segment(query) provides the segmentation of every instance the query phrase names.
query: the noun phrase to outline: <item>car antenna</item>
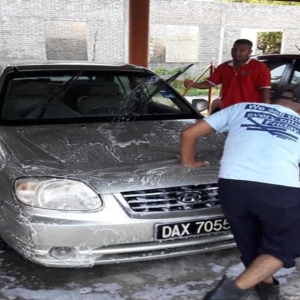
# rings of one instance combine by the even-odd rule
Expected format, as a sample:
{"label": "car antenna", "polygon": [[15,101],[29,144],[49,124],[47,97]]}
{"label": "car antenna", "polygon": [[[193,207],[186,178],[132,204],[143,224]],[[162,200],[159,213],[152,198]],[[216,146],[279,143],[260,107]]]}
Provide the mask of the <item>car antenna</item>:
{"label": "car antenna", "polygon": [[298,50],[300,53],[300,48],[296,45],[295,46]]}

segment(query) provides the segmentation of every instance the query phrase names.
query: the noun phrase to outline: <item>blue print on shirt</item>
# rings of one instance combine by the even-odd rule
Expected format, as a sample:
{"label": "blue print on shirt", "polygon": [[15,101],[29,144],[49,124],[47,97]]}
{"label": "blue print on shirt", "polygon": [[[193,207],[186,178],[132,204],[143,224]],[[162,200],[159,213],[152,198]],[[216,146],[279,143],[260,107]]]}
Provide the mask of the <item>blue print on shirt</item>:
{"label": "blue print on shirt", "polygon": [[245,127],[247,129],[245,130],[262,131],[267,132],[270,134],[279,138],[290,140],[295,142],[299,139],[300,131],[300,118],[286,113],[283,113],[274,108],[268,107],[262,105],[254,104],[248,104],[245,109],[251,109],[251,111],[247,111],[244,116],[252,124],[242,124],[241,127]]}

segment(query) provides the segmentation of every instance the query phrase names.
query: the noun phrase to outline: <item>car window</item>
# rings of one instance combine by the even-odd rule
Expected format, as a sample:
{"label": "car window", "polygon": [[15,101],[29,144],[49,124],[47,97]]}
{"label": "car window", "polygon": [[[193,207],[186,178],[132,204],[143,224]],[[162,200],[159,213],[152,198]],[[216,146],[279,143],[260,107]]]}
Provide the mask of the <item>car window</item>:
{"label": "car window", "polygon": [[269,67],[271,74],[271,83],[272,89],[276,89],[284,73],[285,69],[287,65],[287,62],[277,61],[269,61],[265,60],[267,61],[262,61]]}
{"label": "car window", "polygon": [[[170,92],[165,87],[163,88],[158,90],[157,93],[153,94],[153,97],[151,97],[151,102],[155,103],[158,105],[170,107],[175,109],[174,112],[176,112],[176,110],[180,112],[180,108],[176,105],[172,99],[175,99],[176,97],[174,93]],[[126,93],[130,93],[133,88],[134,85],[130,82],[130,78],[126,76],[118,76],[115,80],[121,90]],[[147,78],[149,79],[145,78],[143,80],[143,84],[147,85],[147,87],[149,94],[154,93],[159,86],[157,85],[158,80],[152,82],[152,77]]]}
{"label": "car window", "polygon": [[115,81],[119,86],[121,90],[128,92],[131,90],[131,84],[130,80],[128,76],[124,76],[120,75],[120,76],[115,77]]}
{"label": "car window", "polygon": [[157,104],[160,105],[164,105],[168,107],[173,108],[178,111],[180,111],[180,109],[172,100],[173,95],[167,91],[161,90],[157,95],[153,97],[152,101]]}
{"label": "car window", "polygon": [[300,64],[297,64],[295,67],[295,68],[291,77],[291,79],[289,83],[293,85],[300,85]]}
{"label": "car window", "polygon": [[48,70],[50,71],[37,71],[15,72],[8,75],[0,95],[1,107],[1,120],[40,120],[56,120],[72,122],[80,122],[76,119],[111,118],[114,122],[117,117],[121,120],[140,119],[179,119],[200,117],[185,100],[155,74],[143,72],[90,71]]}

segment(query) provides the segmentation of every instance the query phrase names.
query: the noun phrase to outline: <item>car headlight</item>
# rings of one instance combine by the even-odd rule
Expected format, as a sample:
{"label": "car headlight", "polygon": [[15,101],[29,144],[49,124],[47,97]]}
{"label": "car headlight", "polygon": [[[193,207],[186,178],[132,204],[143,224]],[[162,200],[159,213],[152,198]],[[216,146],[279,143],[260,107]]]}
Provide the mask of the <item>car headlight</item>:
{"label": "car headlight", "polygon": [[94,210],[99,208],[102,206],[102,202],[98,195],[89,187],[82,182],[64,179],[31,179],[22,178],[15,181],[15,193],[17,198],[21,203],[35,207],[47,209],[70,211],[81,211]]}

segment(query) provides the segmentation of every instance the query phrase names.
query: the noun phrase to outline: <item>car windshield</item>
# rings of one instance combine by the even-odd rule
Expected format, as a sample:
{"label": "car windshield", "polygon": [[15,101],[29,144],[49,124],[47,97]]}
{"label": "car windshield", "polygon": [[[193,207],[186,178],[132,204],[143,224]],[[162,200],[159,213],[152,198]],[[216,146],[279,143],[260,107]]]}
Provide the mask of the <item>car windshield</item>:
{"label": "car windshield", "polygon": [[42,123],[68,123],[100,121],[126,121],[137,120],[182,119],[199,118],[199,116],[176,91],[154,74],[143,71],[113,71],[85,70],[77,70],[29,71],[13,72],[7,75],[0,96],[1,124],[19,123],[23,124]]}

